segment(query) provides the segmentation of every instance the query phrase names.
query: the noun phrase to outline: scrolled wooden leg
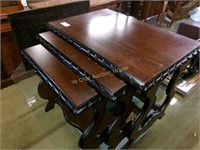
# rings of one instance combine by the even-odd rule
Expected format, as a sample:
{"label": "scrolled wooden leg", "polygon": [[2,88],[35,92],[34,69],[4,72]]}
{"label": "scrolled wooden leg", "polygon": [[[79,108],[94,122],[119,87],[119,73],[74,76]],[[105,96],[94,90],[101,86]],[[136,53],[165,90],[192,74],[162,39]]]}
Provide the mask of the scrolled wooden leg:
{"label": "scrolled wooden leg", "polygon": [[[158,86],[153,87],[148,93],[144,93],[143,97],[145,97],[144,105],[143,106],[139,113],[135,118],[131,120],[127,123],[126,123],[117,130],[111,134],[110,139],[110,143],[111,147],[116,148],[119,144],[119,142],[125,138],[129,139],[128,140],[127,143],[122,148],[129,147],[130,144],[136,140],[139,135],[138,133],[137,135],[137,131],[140,130],[141,123],[146,119],[146,117],[149,113],[154,105],[156,99],[155,94],[155,93],[157,90]],[[131,133],[134,133],[134,135],[133,137]],[[131,113],[130,111],[129,113]]]}
{"label": "scrolled wooden leg", "polygon": [[[107,104],[107,100],[102,100],[104,101],[99,102],[95,108],[95,115],[92,122],[90,127],[84,133],[79,142],[80,147],[83,148],[98,148],[99,145],[104,142],[110,146],[108,143],[109,135],[115,130],[124,125],[124,123],[132,111],[132,101],[131,103],[132,96],[136,91],[136,89],[132,88],[126,94],[122,95],[120,99],[115,103],[114,107],[111,108],[111,110],[106,107],[108,103]],[[104,120],[109,120],[111,121],[106,121]]]}
{"label": "scrolled wooden leg", "polygon": [[137,140],[138,137],[142,135],[154,124],[156,120],[164,116],[166,108],[167,108],[170,103],[171,99],[174,97],[175,93],[175,86],[178,80],[182,73],[185,69],[189,63],[189,62],[185,64],[182,67],[177,69],[174,73],[167,87],[166,91],[166,95],[167,95],[164,101],[160,107],[159,106],[157,110],[155,110],[146,116],[146,117],[141,123],[139,127],[132,130],[132,132],[130,136],[130,138],[133,142]]}
{"label": "scrolled wooden leg", "polygon": [[56,94],[42,79],[38,87],[38,92],[40,97],[44,99],[47,99],[48,100],[48,104],[46,105],[45,110],[47,112],[54,108],[55,104],[56,103],[52,100],[56,97],[58,96]]}
{"label": "scrolled wooden leg", "polygon": [[51,110],[55,107],[55,102],[52,100],[48,99],[48,102],[45,108],[45,112],[47,112]]}
{"label": "scrolled wooden leg", "polygon": [[85,111],[82,112],[78,115],[74,115],[70,109],[63,100],[62,100],[57,97],[54,100],[54,102],[60,106],[63,112],[64,116],[64,117],[68,123],[77,128],[82,132],[85,132],[83,131],[87,130],[88,126],[90,125],[95,112],[93,108],[90,108]]}
{"label": "scrolled wooden leg", "polygon": [[99,101],[94,109],[95,110],[94,115],[89,127],[84,131],[79,141],[79,146],[84,149],[94,149],[98,148],[101,143],[103,142],[104,138],[105,135],[102,135],[101,131],[99,129],[103,123],[102,121],[105,116],[106,110],[106,100],[103,100]]}
{"label": "scrolled wooden leg", "polygon": [[86,130],[90,123],[91,122],[94,111],[92,108],[91,108],[86,111],[85,111],[78,115],[74,115],[70,109],[63,100],[61,100],[57,94],[48,86],[48,84],[43,81],[41,81],[38,87],[38,92],[41,98],[49,100],[45,108],[46,113],[47,112],[55,107],[55,104],[57,104],[62,108],[64,116],[67,122],[69,123],[73,126],[77,128],[82,132],[84,132]]}
{"label": "scrolled wooden leg", "polygon": [[116,119],[116,121],[112,130],[113,130],[109,136],[108,135],[108,140],[107,144],[111,147],[109,148],[115,148],[125,136],[124,137],[121,133],[120,135],[120,130],[117,129],[121,129],[126,123],[126,121],[129,116],[132,112],[133,107],[132,98],[136,91],[136,89],[132,88],[129,92],[122,96],[119,100],[119,105],[121,105],[122,109],[120,113]]}
{"label": "scrolled wooden leg", "polygon": [[146,95],[141,97],[144,97],[144,104],[142,108],[142,110],[138,116],[133,120],[131,120],[130,132],[129,133],[128,138],[130,138],[134,143],[137,140],[142,133],[140,132],[144,122],[149,115],[150,112],[153,108],[155,104],[156,100],[156,93],[160,85],[160,83],[159,83],[153,87],[148,91],[143,94]]}

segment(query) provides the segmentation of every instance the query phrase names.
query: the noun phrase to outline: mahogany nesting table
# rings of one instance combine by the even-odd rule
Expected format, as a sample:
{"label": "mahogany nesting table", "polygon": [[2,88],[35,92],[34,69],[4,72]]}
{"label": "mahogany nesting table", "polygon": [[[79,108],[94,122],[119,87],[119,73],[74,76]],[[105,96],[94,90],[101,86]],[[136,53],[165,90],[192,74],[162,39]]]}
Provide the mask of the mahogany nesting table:
{"label": "mahogany nesting table", "polygon": [[[136,20],[135,18],[107,9],[96,11],[55,21],[48,23],[49,31],[39,34],[38,38],[41,44],[24,50],[22,54],[32,65],[41,77],[42,81],[38,88],[40,96],[49,100],[45,110],[47,111],[53,108],[55,103],[59,104],[63,111],[65,117],[68,122],[79,129],[82,133],[79,142],[80,148],[98,148],[100,144],[105,143],[111,148],[116,148],[123,139],[128,139],[123,148],[127,147],[134,142],[154,124],[156,120],[163,117],[166,109],[174,95],[174,87],[180,75],[193,59],[197,59],[199,53],[200,43],[180,35],[165,31],[161,29]],[[156,92],[162,82],[168,75],[173,75],[165,91],[166,97],[162,103],[157,104]],[[137,98],[138,103],[133,100]]]}

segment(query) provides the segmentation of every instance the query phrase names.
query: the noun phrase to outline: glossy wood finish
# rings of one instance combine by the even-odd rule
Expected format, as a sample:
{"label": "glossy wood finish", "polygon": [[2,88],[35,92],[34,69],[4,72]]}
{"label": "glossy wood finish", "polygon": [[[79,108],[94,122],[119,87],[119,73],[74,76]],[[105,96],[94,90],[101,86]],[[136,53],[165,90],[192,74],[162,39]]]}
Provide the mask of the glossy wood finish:
{"label": "glossy wood finish", "polygon": [[145,134],[155,122],[157,119],[161,119],[165,114],[166,109],[170,103],[171,99],[174,97],[175,91],[174,89],[177,81],[182,73],[186,68],[190,61],[189,61],[183,65],[175,71],[168,85],[165,92],[166,96],[163,102],[157,106],[155,108],[154,105],[156,105],[156,101],[159,101],[156,96],[156,93],[161,83],[162,82],[158,83],[154,86],[147,92],[142,92],[140,96],[140,101],[141,99],[144,103],[141,109],[139,114],[136,117],[129,121],[123,126],[119,127],[119,129],[114,131],[109,137],[109,141],[108,144],[109,144],[111,148],[115,148],[118,146],[119,142],[125,138],[129,138],[128,139],[127,143],[122,147],[124,148],[128,148],[131,144],[136,142],[139,138]]}
{"label": "glossy wood finish", "polygon": [[[89,149],[93,149],[98,147],[101,143],[106,142],[107,142],[108,138],[108,135],[113,132],[112,131],[117,129],[119,125],[123,125],[126,120],[127,116],[130,112],[132,107],[131,102],[132,95],[133,95],[136,89],[133,89],[125,94],[121,98],[120,97],[118,102],[113,103],[106,100],[107,99],[102,99],[95,104],[91,107],[89,108],[77,115],[74,115],[64,101],[63,101],[58,97],[56,93],[52,91],[49,86],[43,81],[39,84],[38,90],[39,94],[42,98],[47,99],[49,101],[45,109],[47,111],[48,111],[54,108],[55,103],[57,103],[62,108],[64,115],[65,118],[69,123],[77,128],[83,133],[80,138],[79,142],[79,146],[82,148]],[[117,106],[117,109],[122,109],[120,110],[115,110],[115,108],[110,108],[114,110],[109,109],[109,104],[113,105],[113,104]]]}
{"label": "glossy wood finish", "polygon": [[[90,50],[92,52],[105,59],[106,62],[118,68],[122,68],[126,66],[130,69],[124,71],[124,75],[128,77],[124,79],[126,79],[133,84],[137,84],[142,87],[151,83],[155,80],[160,80],[157,78],[162,78],[164,72],[167,74],[171,72],[166,73],[169,69],[173,70],[173,65],[177,63],[187,55],[197,48],[200,44],[197,42],[182,36],[178,35],[174,33],[164,31],[164,30],[147,24],[142,22],[138,21],[132,17],[128,16],[106,9],[90,13],[86,13],[88,14],[63,19],[56,21],[50,23],[50,25],[56,28],[60,31]],[[66,22],[71,25],[67,27],[60,24],[62,22]]]}
{"label": "glossy wood finish", "polygon": [[[78,84],[74,84],[73,85],[72,80],[78,80],[79,77],[76,75],[68,68],[61,62],[57,59],[42,46],[41,45],[37,45],[35,46],[27,49],[23,52],[27,55],[35,62],[36,62],[38,66],[41,70],[43,72],[49,77],[51,81],[56,83],[56,86],[61,90],[68,100],[69,102],[66,101],[66,105],[67,103],[71,104],[70,108],[77,109],[89,102],[90,100],[94,99],[97,95],[96,91],[90,87],[84,82]],[[55,68],[56,69],[51,69],[51,68]]]}
{"label": "glossy wood finish", "polygon": [[[176,34],[165,31],[138,21],[130,16],[128,17],[119,13],[107,9],[78,16],[67,18],[52,22],[49,25],[49,29],[73,45],[94,60],[108,68],[112,71],[116,66],[117,70],[127,65],[128,70],[121,70],[118,74],[120,77],[133,85],[132,91],[128,92],[125,96],[118,100],[118,104],[114,107],[123,106],[117,118],[113,128],[106,135],[106,144],[108,144],[110,148],[116,148],[122,139],[127,138],[128,141],[123,148],[127,148],[131,143],[135,143],[139,137],[143,135],[155,122],[158,119],[163,117],[166,109],[174,95],[174,88],[177,81],[183,71],[189,64],[193,57],[197,58],[198,56],[200,44],[195,41]],[[165,92],[166,96],[162,104],[156,104],[159,100],[156,96],[157,91],[164,78],[170,74],[173,74]],[[139,100],[143,105],[142,107],[138,107],[136,103],[132,100],[131,96],[137,96]],[[63,22],[68,24],[68,26],[62,26]],[[87,148],[83,144],[82,147]],[[149,85],[146,88],[145,85]],[[130,120],[127,118],[133,118]],[[89,146],[92,143],[88,143]],[[99,142],[98,140],[94,142]]]}
{"label": "glossy wood finish", "polygon": [[[121,118],[128,113],[122,113],[120,114],[115,112],[113,116],[112,112],[107,107],[108,100],[102,97],[99,97],[95,91],[86,84],[86,82],[82,82],[75,85],[72,81],[73,79],[78,80],[76,75],[66,66],[53,55],[40,45],[37,45],[24,50],[22,54],[28,61],[41,77],[43,81],[39,84],[38,89],[39,94],[43,99],[48,99],[48,103],[45,109],[46,112],[54,108],[56,102],[62,109],[66,120],[72,125],[79,129],[83,133],[80,139],[79,143],[80,147],[85,148],[97,148],[101,143],[106,141],[108,133],[110,133],[116,128],[119,123],[122,124]],[[126,92],[119,98],[120,104],[130,102],[131,97],[136,89]],[[125,109],[122,104],[121,109]],[[97,101],[92,102],[94,98]],[[118,105],[117,101],[114,105]],[[82,109],[86,107],[88,109]]]}
{"label": "glossy wood finish", "polygon": [[[36,70],[44,81],[48,83],[47,86],[43,81],[38,88],[41,97],[49,99],[46,111],[51,110],[55,103],[59,104],[63,111],[65,117],[71,124],[80,129],[83,133],[79,141],[79,147],[86,149],[94,149],[98,148],[100,144],[105,143],[111,148],[116,148],[123,139],[127,137],[128,141],[122,148],[127,148],[131,143],[135,143],[139,137],[143,135],[157,120],[163,117],[168,106],[175,93],[174,88],[176,83],[183,71],[193,59],[197,59],[199,55],[199,48],[200,44],[183,36],[177,35],[140,22],[133,18],[106,9],[60,20],[51,22],[48,27],[53,32],[46,32],[39,35],[39,40],[52,54],[45,49],[40,45],[24,50],[23,55]],[[75,80],[79,80],[75,72],[81,77],[85,72],[91,75],[109,69],[114,72],[124,80],[132,84],[131,88],[130,86],[119,91],[126,84],[116,77],[107,76],[101,79],[99,78],[95,79],[93,84],[97,84],[96,89],[103,88],[114,93],[120,91],[121,95],[117,96],[115,101],[111,101],[97,89],[99,97],[93,95],[85,89],[91,88],[84,82],[76,84],[70,81],[74,80],[74,76],[76,76]],[[160,99],[156,98],[156,93],[163,80],[168,74],[173,74],[165,92],[166,96],[161,104],[156,104]],[[85,123],[78,122],[86,117],[87,112],[91,113]],[[46,96],[45,92],[52,93]],[[102,66],[94,64],[99,62]],[[129,68],[123,71],[123,67]],[[94,101],[91,97],[97,98]],[[69,113],[69,108],[73,113]],[[137,102],[142,104],[140,107]],[[76,93],[80,96],[73,95]],[[70,71],[68,67],[72,67]],[[137,97],[137,101],[133,100]],[[171,55],[172,51],[174,55]]]}
{"label": "glossy wood finish", "polygon": [[[75,84],[79,84],[79,82],[88,82],[98,91],[103,95],[108,98],[112,100],[116,100],[117,93],[119,94],[124,89],[126,85],[124,81],[116,77],[115,74],[108,70],[104,68],[87,56],[68,43],[51,32],[44,32],[46,33],[41,33],[40,36],[45,41],[41,42],[48,47],[52,52],[57,51],[61,53],[62,54],[57,54],[57,57],[64,61],[63,58],[65,58],[69,61],[71,61],[79,67],[83,72],[88,73],[78,80],[74,80]],[[95,84],[92,83],[95,82],[91,80],[95,80],[96,80]],[[70,66],[69,67],[73,69],[74,67]],[[50,45],[54,46],[52,47],[48,46]],[[97,87],[96,86],[96,82],[98,84]],[[92,81],[90,83],[89,80],[90,80]],[[98,88],[98,87],[100,87],[102,88]]]}

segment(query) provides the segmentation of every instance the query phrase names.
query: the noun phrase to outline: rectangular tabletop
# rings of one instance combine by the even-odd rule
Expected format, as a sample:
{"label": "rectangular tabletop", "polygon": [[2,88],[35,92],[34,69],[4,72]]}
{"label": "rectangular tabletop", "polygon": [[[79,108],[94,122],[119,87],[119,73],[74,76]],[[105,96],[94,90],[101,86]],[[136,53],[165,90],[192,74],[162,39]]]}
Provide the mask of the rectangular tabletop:
{"label": "rectangular tabletop", "polygon": [[124,81],[118,78],[110,71],[106,69],[91,59],[87,56],[65,41],[54,34],[52,32],[48,31],[40,34],[39,35],[41,43],[49,47],[50,51],[54,52],[57,57],[68,66],[77,73],[82,75],[81,76],[77,81],[80,82],[87,82],[99,92],[107,98],[114,100],[115,100],[119,93],[124,89],[126,85]]}
{"label": "rectangular tabletop", "polygon": [[169,32],[159,28],[137,20],[133,17],[124,15],[120,13],[107,9],[97,11],[84,14],[51,22],[49,24],[56,32],[60,32],[86,48],[91,52],[97,54],[97,57],[103,58],[105,62],[109,64],[110,69],[120,69],[125,67],[129,68],[126,70],[118,71],[119,75],[133,84],[135,84],[141,88],[147,90],[152,84],[152,82],[157,82],[167,76],[188,59],[190,59],[194,53],[196,54],[200,45],[198,42],[175,33]]}
{"label": "rectangular tabletop", "polygon": [[71,70],[67,67],[52,54],[45,48],[41,45],[35,45],[35,46],[28,48],[23,51],[23,55],[26,56],[26,57],[35,69],[37,69],[39,74],[42,76],[44,81],[46,82],[48,81],[51,86],[61,99],[63,99],[73,112],[77,114],[78,113],[86,107],[88,103],[93,104],[90,102],[93,102],[97,100],[98,95],[96,91],[84,82],[80,82],[79,84],[75,84],[71,81],[74,80],[78,80],[79,76],[77,75]]}

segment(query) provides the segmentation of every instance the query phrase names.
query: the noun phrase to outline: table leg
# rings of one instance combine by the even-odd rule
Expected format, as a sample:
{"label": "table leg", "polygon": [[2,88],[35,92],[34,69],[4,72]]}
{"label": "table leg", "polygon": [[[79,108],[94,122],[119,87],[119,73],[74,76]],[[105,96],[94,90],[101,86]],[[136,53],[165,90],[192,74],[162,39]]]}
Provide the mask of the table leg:
{"label": "table leg", "polygon": [[129,137],[132,141],[136,141],[138,137],[149,129],[157,119],[162,118],[164,116],[166,108],[167,108],[170,103],[171,99],[174,97],[175,93],[175,86],[178,80],[182,73],[186,68],[189,63],[189,62],[185,64],[182,67],[177,69],[174,73],[167,87],[166,92],[166,97],[164,101],[160,107],[158,107],[158,109],[153,112],[149,114],[148,115],[145,120],[141,123],[140,128],[136,129],[134,129]]}
{"label": "table leg", "polygon": [[[45,109],[47,111],[48,111],[54,108],[55,103],[57,103],[62,109],[65,118],[68,123],[77,128],[82,132],[82,134],[79,141],[79,145],[81,148],[90,149],[98,148],[101,143],[103,143],[106,138],[107,133],[109,129],[108,123],[109,124],[111,124],[113,120],[113,116],[109,115],[107,115],[108,113],[106,109],[106,104],[108,100],[103,98],[96,103],[93,107],[89,108],[86,110],[77,115],[74,115],[65,102],[60,99],[57,95],[48,85],[48,84],[43,81],[42,80],[38,87],[38,92],[41,97],[48,100],[48,103]],[[103,121],[107,119],[107,122]]]}
{"label": "table leg", "polygon": [[38,90],[38,94],[39,94],[41,98],[49,100],[48,101],[48,102],[45,108],[45,112],[47,112],[54,108],[55,106],[55,102],[52,100],[57,97],[56,93],[46,84],[45,83],[42,79],[40,83],[39,82]]}
{"label": "table leg", "polygon": [[106,129],[102,129],[99,127],[105,123],[102,120],[104,119],[106,112],[106,100],[102,100],[97,103],[97,104],[94,108],[94,116],[90,124],[87,129],[83,132],[83,134],[80,139],[79,142],[79,146],[84,149],[91,149],[98,148],[101,143],[102,143],[104,139],[102,138],[106,135],[102,134],[106,132],[102,131]]}
{"label": "table leg", "polygon": [[109,149],[110,148],[116,147],[113,145],[117,145],[121,140],[121,137],[119,136],[115,136],[118,130],[119,129],[123,127],[126,123],[127,118],[129,117],[132,112],[133,108],[132,98],[135,93],[136,93],[136,89],[132,88],[130,91],[119,99],[118,104],[119,105],[121,106],[121,110],[116,119],[115,124],[113,124],[113,127],[108,136],[107,143],[109,145]]}
{"label": "table leg", "polygon": [[164,0],[164,2],[162,12],[158,18],[157,22],[159,22],[160,26],[163,22],[165,17],[165,13],[168,5],[168,0]]}
{"label": "table leg", "polygon": [[181,66],[183,67],[177,69],[174,73],[167,87],[166,92],[166,97],[162,105],[158,106],[155,107],[156,103],[156,92],[161,83],[160,81],[157,85],[156,85],[146,92],[141,94],[141,98],[143,98],[144,105],[143,106],[140,112],[135,118],[131,120],[123,126],[113,132],[109,137],[109,144],[111,148],[116,148],[122,139],[127,138],[128,140],[126,144],[125,144],[123,148],[125,148],[129,147],[131,143],[135,143],[155,122],[156,120],[161,118],[164,116],[166,108],[167,108],[172,98],[174,97],[175,91],[174,89],[177,81],[182,73],[185,69],[189,63],[190,62],[188,62]]}
{"label": "table leg", "polygon": [[95,111],[91,108],[90,108],[78,115],[74,115],[67,105],[66,104],[66,103],[62,101],[52,89],[43,81],[41,81],[38,87],[38,92],[40,96],[41,97],[48,100],[48,103],[45,109],[46,113],[47,112],[54,108],[56,102],[61,108],[62,108],[64,116],[67,122],[71,124],[73,126],[77,128],[82,132],[83,132],[87,129],[90,124],[90,123],[94,116]]}
{"label": "table leg", "polygon": [[[102,142],[108,143],[108,140],[109,136],[112,132],[120,127],[125,124],[126,120],[126,119],[130,114],[132,110],[132,107],[131,102],[132,96],[136,91],[136,89],[132,88],[127,91],[115,102],[110,102],[109,100],[105,100],[101,101],[97,104],[95,108],[96,110],[95,114],[97,117],[93,121],[93,123],[91,123],[92,127],[88,127],[89,130],[86,130],[86,131],[82,136],[79,142],[80,147],[83,148],[91,148],[98,147]],[[111,109],[106,107],[110,104],[114,104],[114,105]]]}
{"label": "table leg", "polygon": [[[123,148],[127,148],[132,142],[133,140],[134,139],[130,138],[130,134],[134,131],[135,131],[140,128],[141,123],[146,119],[146,117],[154,105],[156,99],[155,94],[156,90],[157,92],[158,85],[154,87],[151,90],[146,93],[145,98],[144,104],[141,110],[137,116],[133,119],[117,130],[112,133],[109,140],[110,140],[109,144],[112,148],[116,148],[120,142],[122,140],[127,137],[129,140],[124,146]],[[132,104],[130,105],[134,105],[133,102],[131,102]],[[131,114],[132,110],[128,113]],[[132,96],[134,96],[133,94]]]}

